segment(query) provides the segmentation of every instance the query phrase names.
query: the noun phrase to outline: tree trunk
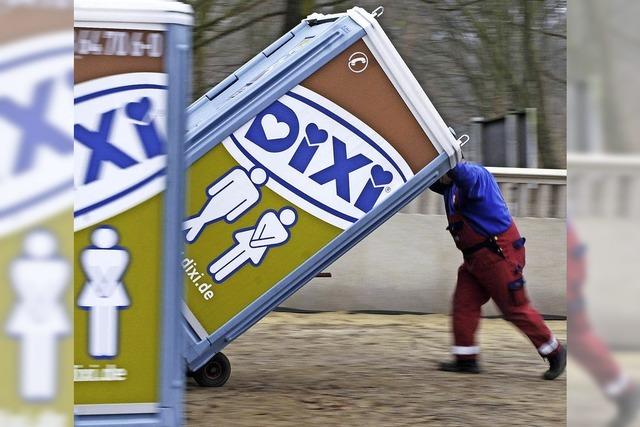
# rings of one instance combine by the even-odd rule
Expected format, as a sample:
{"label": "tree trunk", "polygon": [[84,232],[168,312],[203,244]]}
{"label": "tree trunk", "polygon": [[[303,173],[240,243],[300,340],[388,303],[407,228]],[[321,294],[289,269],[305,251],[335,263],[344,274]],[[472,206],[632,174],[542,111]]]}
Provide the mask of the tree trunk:
{"label": "tree trunk", "polygon": [[[535,43],[534,36],[532,29],[534,25],[536,14],[535,5],[531,2],[527,0],[522,0],[523,18],[523,41],[524,69],[523,100],[526,104],[523,107],[535,107],[537,110],[537,124],[538,148],[540,159],[540,166],[544,168],[556,168],[562,166],[555,155],[553,148],[553,143],[548,122],[548,109],[546,105],[547,100],[545,95],[546,90],[541,73],[541,66],[537,48],[534,44]],[[544,7],[542,7],[542,15],[540,18],[541,23],[545,18]]]}
{"label": "tree trunk", "polygon": [[[193,50],[193,96],[197,97],[208,88],[207,86],[206,71],[206,60],[207,56],[205,47],[200,47]],[[209,12],[215,3],[215,0],[203,0],[198,6],[194,8],[195,27],[193,36],[194,40],[198,40],[203,37],[203,31],[197,26],[207,21]]]}

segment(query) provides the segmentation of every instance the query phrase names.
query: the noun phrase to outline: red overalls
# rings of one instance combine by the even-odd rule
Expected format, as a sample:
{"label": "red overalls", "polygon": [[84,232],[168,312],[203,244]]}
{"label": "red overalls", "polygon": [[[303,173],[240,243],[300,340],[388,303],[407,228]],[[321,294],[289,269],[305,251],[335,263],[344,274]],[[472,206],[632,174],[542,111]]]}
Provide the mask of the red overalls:
{"label": "red overalls", "polygon": [[571,342],[573,356],[594,378],[607,395],[614,397],[625,392],[627,388],[631,386],[631,381],[622,372],[619,366],[613,358],[608,348],[594,332],[589,321],[584,301],[583,288],[586,278],[585,248],[579,241],[572,227],[568,225],[567,234],[567,275],[568,289],[567,293],[568,313],[568,332]]}
{"label": "red overalls", "polygon": [[521,237],[513,220],[510,227],[503,233],[490,239],[477,233],[462,215],[456,213],[448,215],[449,229],[457,247],[463,252],[464,262],[459,268],[456,288],[453,299],[453,328],[455,344],[451,352],[459,359],[475,359],[479,351],[475,338],[481,315],[481,308],[491,297],[507,320],[519,328],[531,341],[541,356],[547,357],[559,349],[559,344],[545,324],[541,316],[529,301],[524,287],[523,270],[525,263],[524,238]]}

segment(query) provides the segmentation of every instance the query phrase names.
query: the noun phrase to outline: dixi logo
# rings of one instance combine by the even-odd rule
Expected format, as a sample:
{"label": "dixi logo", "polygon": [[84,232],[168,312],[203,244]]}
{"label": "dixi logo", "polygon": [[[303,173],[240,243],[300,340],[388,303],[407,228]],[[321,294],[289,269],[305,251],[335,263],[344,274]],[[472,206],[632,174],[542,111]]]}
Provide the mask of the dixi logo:
{"label": "dixi logo", "polygon": [[[74,139],[91,150],[89,163],[84,177],[83,184],[88,184],[98,179],[104,163],[109,163],[121,169],[128,168],[141,163],[109,140],[116,115],[121,108],[112,108],[100,114],[98,127],[94,130],[79,124],[74,125]],[[137,100],[126,103],[123,110],[127,119],[129,119],[138,136],[134,141],[140,142],[145,154],[144,160],[165,154],[164,142],[159,135],[154,119],[150,114],[152,106],[151,98],[144,96]]]}
{"label": "dixi logo", "polygon": [[73,94],[73,65],[69,58],[73,48],[66,31],[42,35],[5,44],[0,49],[0,132],[2,139],[2,155],[0,159],[0,236],[50,217],[72,205],[73,185],[70,171],[73,166],[73,147],[70,129],[74,114],[69,107]]}
{"label": "dixi logo", "polygon": [[115,215],[143,202],[164,189],[164,169],[166,165],[166,75],[162,73],[130,73],[101,78],[76,85],[74,138],[75,142],[75,169],[74,178],[76,190],[75,205],[75,215],[76,229],[83,228]]}
{"label": "dixi logo", "polygon": [[269,171],[268,187],[309,212],[330,223],[345,229],[372,209],[413,175],[405,161],[390,144],[368,126],[351,114],[325,98],[305,88],[298,86],[265,109],[249,122],[224,141],[225,146],[243,167],[259,166]]}

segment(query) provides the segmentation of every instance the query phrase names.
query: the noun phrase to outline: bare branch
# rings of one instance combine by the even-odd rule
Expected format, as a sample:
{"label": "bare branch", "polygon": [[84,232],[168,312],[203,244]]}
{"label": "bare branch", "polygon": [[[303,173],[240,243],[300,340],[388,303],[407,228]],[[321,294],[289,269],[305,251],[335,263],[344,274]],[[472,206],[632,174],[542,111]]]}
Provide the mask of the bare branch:
{"label": "bare branch", "polygon": [[[554,37],[567,40],[567,37],[565,33],[559,33],[543,29],[543,28],[534,27],[530,27],[529,29],[534,32],[542,34],[550,37]],[[515,26],[522,28],[523,28],[523,24],[515,22],[509,22],[510,25]]]}
{"label": "bare branch", "polygon": [[[252,25],[272,17],[285,15],[288,12],[285,10],[279,10],[281,11],[272,12],[255,17],[247,21],[227,29],[203,40],[194,40],[194,49],[198,49],[221,38],[234,33]],[[348,0],[336,0],[325,3],[319,4],[316,6],[320,8],[333,6],[341,4]],[[261,2],[263,0],[257,0],[248,5],[249,8],[253,8],[256,4]],[[219,18],[207,24],[209,24],[214,21],[220,22],[223,19]]]}
{"label": "bare branch", "polygon": [[337,0],[317,5],[315,6],[318,8],[330,7],[339,5],[344,3],[348,0]]}
{"label": "bare branch", "polygon": [[[487,0],[470,0],[464,3],[449,7],[436,7],[435,9],[439,11],[448,12],[455,11],[459,11],[471,5],[483,2]],[[443,1],[439,0],[421,0],[424,2],[431,5],[441,5]]]}
{"label": "bare branch", "polygon": [[553,81],[558,82],[556,83],[566,84],[567,82],[567,80],[556,76],[554,75],[550,72],[546,70],[541,70],[541,73],[546,77]]}
{"label": "bare branch", "polygon": [[229,28],[210,37],[200,41],[194,43],[194,49],[198,49],[206,45],[226,36],[234,33],[254,24],[273,17],[277,16],[281,16],[286,14],[286,10],[279,10],[281,11],[272,12],[259,16],[253,18],[247,21],[233,27]]}
{"label": "bare branch", "polygon": [[235,16],[248,11],[258,4],[262,2],[262,0],[258,0],[250,1],[245,0],[231,8],[221,16],[205,23],[200,24],[195,26],[194,29],[199,32],[216,25],[220,22],[231,17]]}

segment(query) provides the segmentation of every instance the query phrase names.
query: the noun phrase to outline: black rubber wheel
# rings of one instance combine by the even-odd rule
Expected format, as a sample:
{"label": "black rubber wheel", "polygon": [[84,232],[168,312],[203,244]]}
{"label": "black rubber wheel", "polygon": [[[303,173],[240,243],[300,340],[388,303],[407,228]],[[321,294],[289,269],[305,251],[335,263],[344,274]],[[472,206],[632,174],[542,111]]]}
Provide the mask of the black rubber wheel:
{"label": "black rubber wheel", "polygon": [[231,371],[231,365],[229,359],[222,353],[217,353],[203,366],[199,369],[193,372],[192,376],[199,385],[203,387],[220,387],[224,385],[230,377]]}

